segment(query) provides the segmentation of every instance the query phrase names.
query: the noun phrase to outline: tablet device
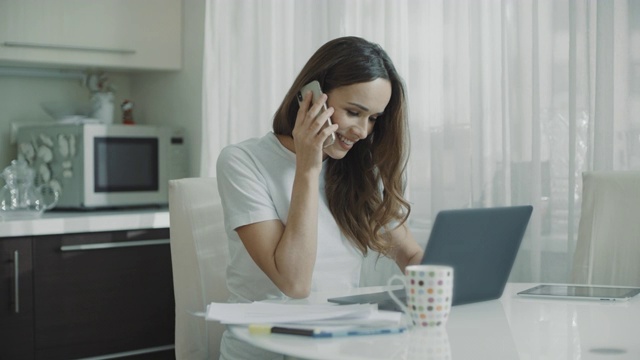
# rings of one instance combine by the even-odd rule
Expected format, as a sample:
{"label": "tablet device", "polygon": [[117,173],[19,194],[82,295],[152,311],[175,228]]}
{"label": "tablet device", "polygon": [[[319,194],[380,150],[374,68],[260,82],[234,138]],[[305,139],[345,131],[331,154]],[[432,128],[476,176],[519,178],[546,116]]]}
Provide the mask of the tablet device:
{"label": "tablet device", "polygon": [[630,287],[601,286],[581,285],[554,285],[544,284],[519,292],[517,295],[531,297],[558,298],[565,299],[579,299],[605,301],[626,301],[640,293],[640,288]]}

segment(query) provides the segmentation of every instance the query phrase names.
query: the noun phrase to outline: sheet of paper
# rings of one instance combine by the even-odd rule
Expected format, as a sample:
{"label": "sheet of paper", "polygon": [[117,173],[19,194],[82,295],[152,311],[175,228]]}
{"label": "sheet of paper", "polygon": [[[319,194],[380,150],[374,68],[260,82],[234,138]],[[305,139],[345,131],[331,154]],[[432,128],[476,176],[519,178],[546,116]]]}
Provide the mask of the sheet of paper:
{"label": "sheet of paper", "polygon": [[282,304],[259,302],[251,303],[211,303],[207,308],[206,315],[206,319],[212,321],[218,321],[224,324],[253,324],[260,323],[264,324],[283,323],[293,323],[333,319],[334,321],[349,322],[349,323],[370,318],[372,313],[378,313],[377,305],[367,304],[343,305],[339,306],[333,305],[304,305]]}
{"label": "sheet of paper", "polygon": [[393,311],[375,311],[368,316],[355,319],[351,318],[348,319],[340,318],[313,320],[291,323],[283,323],[281,324],[287,326],[296,324],[302,327],[323,327],[338,326],[352,328],[352,327],[363,328],[374,327],[372,328],[389,327],[397,327],[403,324],[402,319],[402,313]]}

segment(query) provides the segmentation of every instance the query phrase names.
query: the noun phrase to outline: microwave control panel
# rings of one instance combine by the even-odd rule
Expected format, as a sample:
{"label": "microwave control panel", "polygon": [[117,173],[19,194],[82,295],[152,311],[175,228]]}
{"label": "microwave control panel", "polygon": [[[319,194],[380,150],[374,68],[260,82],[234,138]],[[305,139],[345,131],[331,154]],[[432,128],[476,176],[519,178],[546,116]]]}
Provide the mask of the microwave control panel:
{"label": "microwave control panel", "polygon": [[170,158],[169,179],[179,179],[188,177],[189,167],[187,148],[185,141],[184,129],[180,128],[171,128],[170,145]]}

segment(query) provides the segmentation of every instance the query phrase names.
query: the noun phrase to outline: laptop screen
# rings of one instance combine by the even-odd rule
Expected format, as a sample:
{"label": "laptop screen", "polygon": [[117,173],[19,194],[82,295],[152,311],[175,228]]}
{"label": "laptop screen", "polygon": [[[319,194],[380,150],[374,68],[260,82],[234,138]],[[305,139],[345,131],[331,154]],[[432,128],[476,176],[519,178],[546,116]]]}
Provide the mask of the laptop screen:
{"label": "laptop screen", "polygon": [[468,303],[499,298],[502,294],[515,260],[532,212],[532,206],[502,207],[474,209],[446,210],[438,213],[426,247],[422,264],[448,265],[454,267],[453,305]]}

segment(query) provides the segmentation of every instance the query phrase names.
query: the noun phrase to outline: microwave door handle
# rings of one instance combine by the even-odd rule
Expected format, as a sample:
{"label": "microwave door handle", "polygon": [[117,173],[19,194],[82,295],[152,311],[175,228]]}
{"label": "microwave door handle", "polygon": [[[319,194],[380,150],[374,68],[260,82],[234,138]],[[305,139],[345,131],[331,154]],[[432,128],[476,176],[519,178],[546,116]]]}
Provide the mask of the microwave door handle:
{"label": "microwave door handle", "polygon": [[69,251],[78,251],[97,250],[118,248],[129,247],[135,247],[148,246],[169,244],[170,239],[160,239],[156,240],[131,241],[123,242],[113,242],[101,243],[89,244],[67,245],[60,246],[60,250],[64,252]]}

